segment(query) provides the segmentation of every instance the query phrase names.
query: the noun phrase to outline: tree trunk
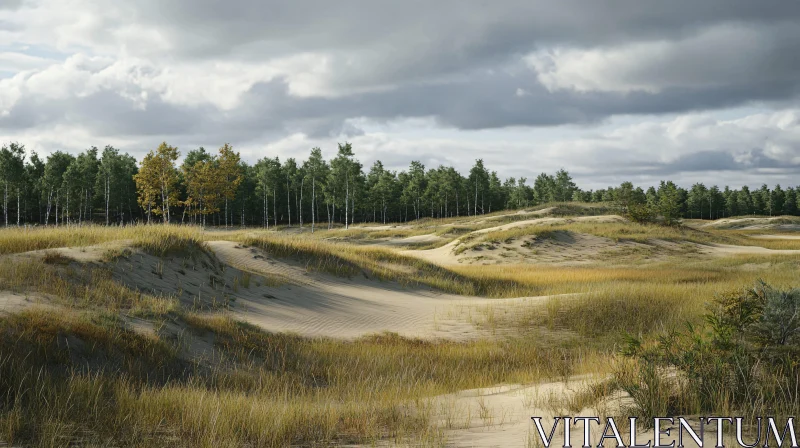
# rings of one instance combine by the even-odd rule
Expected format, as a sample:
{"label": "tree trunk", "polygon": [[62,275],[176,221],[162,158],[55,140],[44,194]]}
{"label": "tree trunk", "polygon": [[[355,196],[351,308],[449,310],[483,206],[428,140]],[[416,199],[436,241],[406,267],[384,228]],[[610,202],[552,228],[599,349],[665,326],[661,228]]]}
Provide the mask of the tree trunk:
{"label": "tree trunk", "polygon": [[476,178],[476,180],[475,187],[476,185],[475,191],[475,195],[474,212],[474,216],[477,216],[477,209],[478,191],[478,183]]}
{"label": "tree trunk", "polygon": [[48,197],[46,209],[45,218],[44,224],[47,225],[49,224],[49,217],[52,205],[52,187],[50,187],[48,193]]}
{"label": "tree trunk", "polygon": [[349,224],[348,220],[349,198],[349,180],[346,175],[346,187],[345,208],[345,229],[349,228],[348,224]]}
{"label": "tree trunk", "polygon": [[[301,180],[300,194],[298,207],[299,213],[299,221],[300,227],[302,230],[303,224],[302,200],[304,187],[304,176]],[[297,199],[297,192],[296,194],[296,201]]]}
{"label": "tree trunk", "polygon": [[109,176],[106,176],[105,196],[106,198],[106,224],[108,227],[110,220],[109,214],[110,212],[110,187]]}
{"label": "tree trunk", "polygon": [[315,218],[316,220],[315,211],[315,205],[316,201],[315,190],[315,177],[312,177],[312,202],[311,206],[312,222],[312,233],[314,233],[315,229]]}
{"label": "tree trunk", "polygon": [[289,180],[287,176],[287,204],[288,222],[288,226],[291,227],[291,216],[290,197],[290,189]]}

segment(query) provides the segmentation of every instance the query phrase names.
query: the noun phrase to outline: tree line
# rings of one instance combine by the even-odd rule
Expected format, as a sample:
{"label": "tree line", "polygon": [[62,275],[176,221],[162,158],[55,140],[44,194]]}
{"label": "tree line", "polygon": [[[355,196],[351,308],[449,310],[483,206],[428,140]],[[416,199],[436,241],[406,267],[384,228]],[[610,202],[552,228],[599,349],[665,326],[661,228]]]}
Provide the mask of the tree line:
{"label": "tree line", "polygon": [[280,224],[329,228],[342,223],[346,228],[356,222],[403,222],[416,219],[471,216],[553,202],[577,202],[612,203],[639,222],[659,218],[671,224],[682,218],[712,219],[740,215],[797,215],[800,207],[797,189],[766,186],[751,191],[746,185],[737,190],[695,183],[687,190],[668,180],[644,190],[627,181],[616,187],[594,190],[581,190],[564,168],[553,174],[541,173],[528,186],[527,177],[501,179],[495,171],[490,171],[479,158],[464,175],[452,167],[426,168],[420,161],[412,161],[406,170],[391,171],[378,160],[367,170],[355,156],[351,143],[338,144],[336,155],[326,161],[320,148],[313,148],[305,161],[265,157],[250,165],[227,143],[214,152],[201,147],[188,152],[179,165],[179,149],[164,143],[138,160],[110,145],[101,150],[93,147],[75,156],[58,150],[44,160],[17,142],[0,147],[0,175],[3,191],[3,217],[5,225],[39,224],[52,225],[89,222],[114,224],[166,222],[221,226],[276,226]]}

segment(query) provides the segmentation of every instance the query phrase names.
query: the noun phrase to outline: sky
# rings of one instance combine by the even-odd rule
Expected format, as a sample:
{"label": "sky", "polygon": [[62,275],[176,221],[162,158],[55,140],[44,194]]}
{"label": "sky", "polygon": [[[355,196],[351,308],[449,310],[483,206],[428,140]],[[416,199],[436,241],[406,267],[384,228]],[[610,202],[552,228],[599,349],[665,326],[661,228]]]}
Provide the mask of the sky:
{"label": "sky", "polygon": [[335,155],[337,142],[349,141],[366,169],[379,158],[388,168],[402,170],[414,159],[432,168],[444,163],[466,172],[478,157],[502,177],[527,177],[530,184],[538,173],[567,168],[582,188],[602,188],[628,180],[647,187],[667,178],[686,186],[699,181],[722,185],[800,185],[800,1],[706,0],[702,1],[384,0],[224,0],[0,0],[0,144],[16,140],[43,156],[57,150],[76,153],[92,146],[112,145],[139,158],[164,140],[184,153],[201,145],[210,150],[230,142],[249,163],[267,157],[304,159],[315,145],[329,158]]}

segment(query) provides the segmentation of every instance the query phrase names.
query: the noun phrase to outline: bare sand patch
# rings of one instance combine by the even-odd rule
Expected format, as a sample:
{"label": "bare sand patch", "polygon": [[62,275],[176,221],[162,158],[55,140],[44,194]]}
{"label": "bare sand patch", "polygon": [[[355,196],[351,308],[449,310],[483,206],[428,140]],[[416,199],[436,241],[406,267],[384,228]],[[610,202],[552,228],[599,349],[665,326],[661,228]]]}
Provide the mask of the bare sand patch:
{"label": "bare sand patch", "polygon": [[392,230],[392,229],[396,230],[400,230],[409,229],[413,227],[409,225],[357,225],[355,226],[351,226],[352,229],[367,230],[373,231]]}
{"label": "bare sand patch", "polygon": [[749,237],[755,239],[776,240],[800,240],[800,235],[785,235],[769,234],[767,235],[753,235]]}
{"label": "bare sand patch", "polygon": [[[602,435],[606,417],[614,416],[623,441],[628,443],[630,431],[627,426],[627,414],[624,409],[632,404],[631,398],[623,392],[618,391],[596,399],[587,398],[589,388],[598,386],[609,378],[601,375],[572,376],[564,381],[544,382],[532,385],[502,384],[486,388],[466,390],[438,397],[432,403],[437,414],[439,427],[443,428],[447,446],[458,447],[486,448],[543,446],[540,437],[531,417],[541,417],[541,424],[546,436],[550,433],[555,417],[567,415],[582,416],[599,416],[603,423],[592,423],[590,434],[590,446],[598,446]],[[569,446],[578,447],[584,444],[582,422],[571,426]],[[653,431],[642,425],[636,428],[637,440],[645,443],[653,438]],[[564,425],[562,420],[554,431],[553,446],[562,446],[564,441]],[[710,446],[716,442],[716,432],[713,427],[702,434],[704,446]],[[665,435],[661,438],[663,444],[677,443],[679,435],[677,430],[672,430],[669,436]],[[698,429],[699,423],[690,418],[691,425]],[[687,435],[687,446],[695,446]]]}
{"label": "bare sand patch", "polygon": [[698,227],[705,228],[736,229],[743,230],[775,229],[784,230],[800,230],[800,219],[793,216],[778,216],[774,217],[750,217],[728,218],[720,219],[699,225]]}
{"label": "bare sand patch", "polygon": [[232,316],[270,331],[292,332],[307,336],[320,336],[349,339],[375,333],[392,332],[408,337],[464,340],[488,336],[487,332],[476,327],[468,318],[470,309],[481,306],[540,301],[545,297],[534,297],[510,299],[490,299],[452,295],[419,288],[406,288],[392,282],[381,282],[364,278],[345,279],[322,274],[308,274],[300,268],[278,260],[271,260],[246,248],[227,241],[215,241],[208,244],[222,262],[258,274],[288,273],[287,278],[297,281],[270,288],[267,294],[240,294],[232,307]]}
{"label": "bare sand patch", "polygon": [[129,247],[133,242],[130,240],[118,240],[89,246],[63,247],[44,249],[20,253],[11,255],[14,256],[41,259],[53,254],[72,260],[83,263],[102,262],[109,253]]}
{"label": "bare sand patch", "polygon": [[419,235],[401,238],[392,238],[380,240],[372,244],[377,245],[399,247],[418,246],[436,243],[447,239],[434,234],[427,234],[425,235]]}
{"label": "bare sand patch", "polygon": [[540,210],[529,211],[525,210],[519,210],[515,212],[502,214],[497,215],[478,220],[473,222],[473,224],[480,224],[497,220],[508,217],[527,216],[543,216],[551,213],[556,207],[548,207]]}
{"label": "bare sand patch", "polygon": [[796,255],[800,254],[800,250],[775,250],[757,246],[743,246],[719,244],[711,244],[705,246],[705,252],[714,255],[724,256],[729,255],[738,255],[742,254],[751,255]]}
{"label": "bare sand patch", "polygon": [[49,300],[39,295],[9,291],[0,291],[0,316],[4,313],[11,314],[33,306],[39,306],[52,307]]}

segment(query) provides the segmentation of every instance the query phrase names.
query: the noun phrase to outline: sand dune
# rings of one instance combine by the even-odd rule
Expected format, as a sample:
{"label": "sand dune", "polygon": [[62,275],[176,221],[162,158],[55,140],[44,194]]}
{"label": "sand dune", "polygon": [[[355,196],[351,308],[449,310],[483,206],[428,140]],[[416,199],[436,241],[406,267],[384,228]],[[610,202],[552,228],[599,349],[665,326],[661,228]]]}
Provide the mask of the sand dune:
{"label": "sand dune", "polygon": [[289,279],[291,283],[269,289],[268,297],[249,294],[241,296],[235,303],[232,313],[236,317],[270,331],[282,331],[295,332],[305,336],[322,336],[348,339],[386,331],[409,337],[425,338],[470,339],[487,335],[468,320],[470,310],[477,307],[496,306],[541,301],[546,297],[534,297],[511,299],[490,299],[452,295],[421,289],[405,288],[391,282],[380,282],[363,278],[345,279],[319,274],[309,275],[300,267],[276,260],[266,259],[257,251],[226,241],[215,241],[207,243],[222,262],[243,270],[266,275],[280,274]]}
{"label": "sand dune", "polygon": [[800,230],[800,220],[793,216],[778,216],[774,217],[753,217],[725,218],[716,220],[698,225],[698,227],[705,228],[721,228],[746,230],[767,229],[794,230]]}
{"label": "sand dune", "polygon": [[413,250],[403,251],[402,254],[414,256],[441,265],[448,265],[459,264],[459,260],[466,257],[455,254],[454,251],[461,243],[467,237],[501,231],[519,227],[548,224],[556,224],[568,222],[624,222],[625,219],[617,215],[602,215],[600,216],[592,216],[568,218],[549,217],[524,220],[473,231],[441,247],[428,250]]}

